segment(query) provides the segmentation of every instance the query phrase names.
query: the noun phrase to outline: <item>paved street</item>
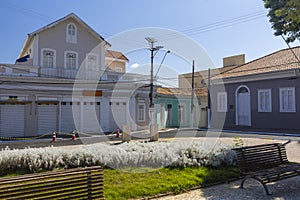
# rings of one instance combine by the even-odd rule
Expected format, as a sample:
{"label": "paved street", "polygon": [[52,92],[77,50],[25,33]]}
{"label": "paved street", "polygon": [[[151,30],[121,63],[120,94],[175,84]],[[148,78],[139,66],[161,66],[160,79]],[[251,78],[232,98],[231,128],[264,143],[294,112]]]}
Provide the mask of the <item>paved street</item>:
{"label": "paved street", "polygon": [[[168,129],[170,130],[160,131],[159,133],[159,137],[161,140],[168,139],[178,139],[183,138],[187,139],[208,138],[227,138],[232,142],[234,138],[238,137],[243,138],[256,138],[272,140],[280,140],[285,141],[289,140],[296,141],[300,141],[300,137],[295,137],[290,134],[284,136],[279,133],[270,134],[270,133],[261,134],[244,132],[224,132],[200,130],[184,129]],[[12,149],[15,148],[22,148],[29,147],[34,148],[34,147],[57,146],[63,146],[76,145],[89,144],[101,142],[106,142],[117,143],[121,142],[121,138],[116,138],[115,134],[107,135],[103,135],[91,137],[86,137],[86,136],[78,138],[76,141],[72,141],[71,138],[60,138],[58,135],[57,142],[52,142],[51,138],[44,139],[30,140],[1,141],[0,142],[0,149],[8,147]],[[138,131],[132,133],[132,140],[136,140],[149,141],[150,135],[149,131],[145,130],[146,131]]]}

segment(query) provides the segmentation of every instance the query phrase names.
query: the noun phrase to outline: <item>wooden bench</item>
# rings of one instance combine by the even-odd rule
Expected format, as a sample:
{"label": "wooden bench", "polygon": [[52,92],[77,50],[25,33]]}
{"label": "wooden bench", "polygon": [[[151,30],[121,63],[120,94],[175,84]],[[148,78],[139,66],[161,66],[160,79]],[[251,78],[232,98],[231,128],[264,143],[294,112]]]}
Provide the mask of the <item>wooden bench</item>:
{"label": "wooden bench", "polygon": [[80,168],[63,170],[41,173],[32,174],[3,178],[0,179],[0,199],[104,199],[103,186],[103,172],[101,167],[88,167],[84,168]]}
{"label": "wooden bench", "polygon": [[286,152],[285,145],[289,143],[290,141],[283,144],[279,143],[266,144],[253,146],[249,146],[232,149],[237,153],[238,164],[242,174],[246,175],[242,181],[240,187],[243,188],[244,182],[248,179],[252,178],[260,182],[263,186],[266,192],[266,194],[270,195],[269,191],[266,184],[280,180],[293,177],[300,175],[300,164],[290,163],[287,158]]}

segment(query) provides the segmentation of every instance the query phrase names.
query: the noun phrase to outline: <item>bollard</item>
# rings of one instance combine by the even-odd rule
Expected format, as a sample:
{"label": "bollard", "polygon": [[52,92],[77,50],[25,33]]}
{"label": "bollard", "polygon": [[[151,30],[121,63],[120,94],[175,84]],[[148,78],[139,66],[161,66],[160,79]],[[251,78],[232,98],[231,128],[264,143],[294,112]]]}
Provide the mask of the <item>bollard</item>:
{"label": "bollard", "polygon": [[72,140],[76,140],[76,130],[73,130],[72,133]]}
{"label": "bollard", "polygon": [[156,124],[151,124],[150,127],[150,141],[158,141],[159,137],[158,132],[158,125]]}
{"label": "bollard", "polygon": [[119,129],[117,129],[116,134],[116,138],[120,138],[120,133]]}
{"label": "bollard", "polygon": [[127,142],[131,141],[131,133],[130,126],[128,125],[124,125],[123,127],[122,138],[122,142]]}
{"label": "bollard", "polygon": [[56,142],[56,132],[54,130],[52,138],[52,142]]}

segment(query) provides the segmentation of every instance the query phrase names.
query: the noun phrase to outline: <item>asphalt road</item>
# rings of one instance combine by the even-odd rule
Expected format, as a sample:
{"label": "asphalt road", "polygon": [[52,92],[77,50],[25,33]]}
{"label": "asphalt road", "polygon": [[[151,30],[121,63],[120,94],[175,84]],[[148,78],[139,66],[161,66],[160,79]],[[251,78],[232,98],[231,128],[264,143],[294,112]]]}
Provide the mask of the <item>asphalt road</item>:
{"label": "asphalt road", "polygon": [[[210,137],[224,137],[233,138],[237,137],[244,138],[255,138],[281,140],[285,141],[288,140],[296,141],[300,142],[300,137],[296,137],[292,135],[268,134],[270,133],[263,134],[244,132],[221,132],[201,130],[183,129],[174,129],[170,130],[164,131],[159,132],[159,138],[165,139],[180,138],[187,138]],[[52,142],[52,138],[44,139],[29,140],[7,141],[0,141],[0,149],[3,149],[7,147],[11,149],[21,149],[31,147],[29,148],[52,146],[61,146],[76,145],[89,144],[101,142],[109,142],[113,144],[117,144],[122,142],[120,137],[118,138],[114,135],[100,135],[102,136],[88,137],[79,137],[75,141],[70,138],[60,138],[58,137],[56,142]],[[132,140],[149,141],[150,136],[149,131],[140,131],[132,133]]]}

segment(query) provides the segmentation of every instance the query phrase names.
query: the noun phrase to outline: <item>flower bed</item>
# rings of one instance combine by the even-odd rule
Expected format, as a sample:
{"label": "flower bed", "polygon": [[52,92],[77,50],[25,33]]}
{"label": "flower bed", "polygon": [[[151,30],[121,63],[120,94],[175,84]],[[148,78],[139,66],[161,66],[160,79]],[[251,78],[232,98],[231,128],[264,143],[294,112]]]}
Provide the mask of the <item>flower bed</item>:
{"label": "flower bed", "polygon": [[214,144],[199,142],[163,142],[149,143],[132,142],[119,145],[112,145],[101,143],[91,145],[87,145],[74,149],[70,149],[54,147],[36,148],[31,148],[19,150],[12,150],[7,148],[0,151],[0,164],[1,172],[13,172],[19,170],[25,170],[31,172],[43,170],[52,170],[56,168],[68,168],[100,165],[112,168],[128,168],[148,167],[152,168],[167,167],[172,167],[181,168],[189,166],[212,166],[216,167],[222,165],[233,165],[236,163],[235,154],[231,149],[233,147],[219,143]]}

